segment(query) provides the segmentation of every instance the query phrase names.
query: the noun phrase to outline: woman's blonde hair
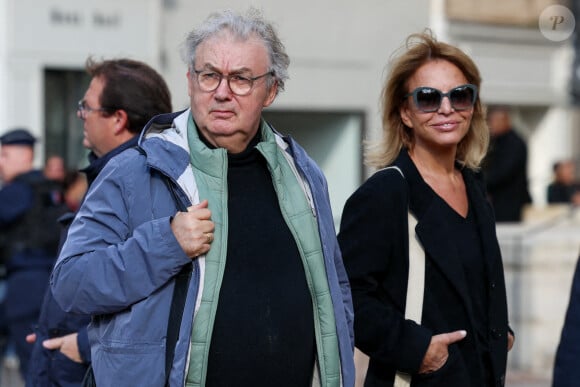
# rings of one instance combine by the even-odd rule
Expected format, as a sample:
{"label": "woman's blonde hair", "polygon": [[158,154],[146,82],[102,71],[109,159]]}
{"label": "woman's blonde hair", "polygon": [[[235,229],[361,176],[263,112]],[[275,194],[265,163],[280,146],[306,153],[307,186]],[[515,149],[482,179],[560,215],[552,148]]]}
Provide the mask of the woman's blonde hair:
{"label": "woman's blonde hair", "polygon": [[[406,101],[405,95],[409,92],[407,88],[407,82],[421,66],[428,62],[436,60],[446,60],[459,68],[469,83],[475,85],[480,91],[481,78],[477,67],[470,57],[457,47],[437,41],[430,31],[413,34],[408,37],[402,53],[395,57],[381,95],[382,121],[382,139],[372,142],[365,142],[365,163],[372,167],[381,168],[391,164],[396,158],[403,147],[410,149],[414,146],[413,131],[401,121],[400,109]],[[470,127],[468,132],[458,145],[456,160],[462,165],[474,170],[478,170],[481,162],[487,151],[489,140],[489,131],[486,123],[484,108],[478,95],[475,103]]]}

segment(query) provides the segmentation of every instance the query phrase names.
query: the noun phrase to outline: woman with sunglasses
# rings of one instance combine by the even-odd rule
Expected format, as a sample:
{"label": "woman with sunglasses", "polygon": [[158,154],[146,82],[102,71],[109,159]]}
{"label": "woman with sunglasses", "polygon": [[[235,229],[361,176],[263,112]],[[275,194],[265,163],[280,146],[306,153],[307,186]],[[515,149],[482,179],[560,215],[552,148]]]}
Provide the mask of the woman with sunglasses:
{"label": "woman with sunglasses", "polygon": [[[504,386],[507,354],[513,343],[513,336],[508,326],[506,292],[500,251],[496,236],[493,211],[486,198],[479,165],[487,150],[489,135],[479,94],[481,79],[475,63],[458,48],[438,41],[428,33],[410,35],[404,50],[393,62],[382,93],[383,127],[382,138],[367,148],[366,157],[367,164],[378,169],[346,202],[342,219],[339,240],[352,289],[355,314],[355,342],[357,347],[370,357],[365,386],[392,386],[397,371],[410,376],[412,386]],[[409,279],[409,238],[417,238],[421,246],[423,277]],[[405,318],[408,281],[412,290],[424,286],[419,303],[420,319]],[[409,213],[418,225],[409,237]]]}

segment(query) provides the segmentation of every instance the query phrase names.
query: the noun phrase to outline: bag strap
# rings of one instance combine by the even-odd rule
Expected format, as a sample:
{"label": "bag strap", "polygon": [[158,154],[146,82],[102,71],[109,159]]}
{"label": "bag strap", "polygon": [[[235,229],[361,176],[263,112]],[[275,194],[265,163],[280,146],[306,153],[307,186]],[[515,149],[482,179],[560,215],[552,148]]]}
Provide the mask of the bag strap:
{"label": "bag strap", "polygon": [[415,232],[417,224],[417,220],[413,214],[409,211],[408,215],[409,233],[409,275],[407,287],[407,291],[405,313],[405,318],[413,320],[418,324],[421,324],[425,279],[425,253],[421,245]]}
{"label": "bag strap", "polygon": [[[178,274],[175,277],[175,282],[168,322],[166,344],[166,360],[165,369],[166,381],[165,385],[169,386],[169,379],[175,353],[175,349],[179,335],[180,327],[181,323],[190,280],[193,268],[193,263],[191,262],[182,267]],[[178,196],[174,186],[169,177],[163,174],[163,179],[180,211],[187,212],[187,207]]]}
{"label": "bag strap", "polygon": [[[193,268],[193,261],[182,267],[180,271],[175,276],[175,281],[168,321],[166,341],[165,386],[170,386],[169,379],[175,353],[175,349],[179,335],[180,327],[181,323],[190,280]],[[187,207],[177,193],[175,185],[168,176],[164,174],[160,174],[172,197],[179,211],[187,212]],[[146,156],[145,150],[139,146],[134,147],[143,155]]]}
{"label": "bag strap", "polygon": [[[409,249],[408,257],[409,263],[409,271],[407,287],[405,311],[405,319],[414,320],[417,324],[421,324],[424,294],[425,276],[425,253],[419,241],[415,231],[417,224],[417,220],[408,207],[408,227]],[[393,387],[409,387],[411,382],[411,375],[397,371],[395,377]],[[396,165],[385,169],[396,169],[404,179],[405,177],[403,173]]]}
{"label": "bag strap", "polygon": [[[408,204],[408,225],[409,249],[408,253],[409,265],[409,269],[406,298],[405,313],[405,318],[412,320],[419,324],[421,323],[422,315],[422,310],[424,294],[425,270],[425,253],[416,234],[415,229],[417,225],[417,219],[411,212]],[[394,169],[398,171],[404,179],[406,179],[401,169],[396,166],[391,166],[384,169]]]}

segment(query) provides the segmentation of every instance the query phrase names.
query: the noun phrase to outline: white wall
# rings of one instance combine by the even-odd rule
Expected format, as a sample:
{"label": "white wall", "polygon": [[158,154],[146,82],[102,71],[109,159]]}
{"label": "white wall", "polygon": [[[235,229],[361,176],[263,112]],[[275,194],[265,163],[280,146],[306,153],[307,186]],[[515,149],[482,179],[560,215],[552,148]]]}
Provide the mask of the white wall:
{"label": "white wall", "polygon": [[534,199],[535,206],[545,206],[547,203],[547,186],[551,182],[553,175],[552,166],[555,161],[566,158],[573,158],[576,151],[572,142],[573,134],[572,120],[570,108],[560,107],[549,107],[551,108],[537,109],[542,113],[539,119],[533,123],[533,130],[529,138],[529,151],[528,166],[530,187],[530,191]]}
{"label": "white wall", "polygon": [[[85,61],[90,54],[97,59],[125,56],[145,61],[158,68],[160,50],[159,29],[160,2],[156,0],[102,0],[98,2],[87,0],[4,0],[0,12],[1,29],[0,42],[0,125],[0,133],[15,126],[24,126],[41,138],[44,130],[44,69],[48,67],[83,69]],[[37,150],[37,165],[43,158],[41,145]]]}
{"label": "white wall", "polygon": [[460,47],[473,58],[478,66],[482,77],[481,98],[485,104],[503,104],[511,106],[514,127],[528,143],[528,168],[529,186],[534,205],[541,206],[546,205],[546,188],[551,179],[551,165],[556,160],[572,156],[574,152],[571,131],[572,120],[570,116],[571,108],[568,87],[573,57],[570,42],[554,42],[545,38],[537,28],[518,28],[447,23],[442,27],[449,40]]}
{"label": "white wall", "polygon": [[503,257],[510,317],[510,325],[515,332],[516,338],[515,345],[508,357],[508,369],[513,370],[548,381],[551,380],[555,356],[570,296],[571,283],[578,257],[578,246],[580,246],[580,212],[564,206],[553,206],[534,211],[529,217],[527,222],[522,224],[501,224],[496,228]]}

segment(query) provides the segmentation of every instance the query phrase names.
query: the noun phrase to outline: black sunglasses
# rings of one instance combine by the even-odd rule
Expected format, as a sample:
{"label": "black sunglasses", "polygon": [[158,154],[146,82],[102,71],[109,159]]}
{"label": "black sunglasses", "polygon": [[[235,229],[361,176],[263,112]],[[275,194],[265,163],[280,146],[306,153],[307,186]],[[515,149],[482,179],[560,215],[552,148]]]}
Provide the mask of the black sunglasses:
{"label": "black sunglasses", "polygon": [[405,95],[405,99],[412,95],[416,107],[423,112],[435,112],[440,108],[443,98],[448,97],[452,108],[455,110],[466,110],[471,108],[475,103],[478,90],[476,86],[471,84],[465,84],[454,88],[445,93],[437,89],[429,87],[420,87]]}

